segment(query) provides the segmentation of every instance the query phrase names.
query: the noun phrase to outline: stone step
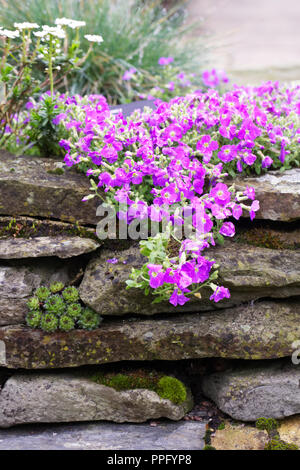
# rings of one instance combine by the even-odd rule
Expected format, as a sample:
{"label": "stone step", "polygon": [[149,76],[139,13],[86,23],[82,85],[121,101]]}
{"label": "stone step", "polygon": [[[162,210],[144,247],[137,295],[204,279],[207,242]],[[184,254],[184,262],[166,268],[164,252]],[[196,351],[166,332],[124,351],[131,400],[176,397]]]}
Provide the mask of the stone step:
{"label": "stone step", "polygon": [[[247,421],[255,421],[260,417],[280,419],[292,415],[300,413],[300,369],[298,365],[292,363],[292,357],[288,360],[267,362],[251,364],[222,372],[218,372],[205,376],[202,381],[202,389],[204,394],[215,402],[218,407],[224,412],[236,420]],[[294,345],[293,351],[298,363],[299,348],[300,342]]]}
{"label": "stone step", "polygon": [[[87,423],[44,425],[35,425],[21,426],[11,429],[0,430],[0,450],[110,450],[113,458],[115,450],[188,450],[202,450],[204,446],[204,439],[207,423],[203,422],[199,423],[182,421],[174,423],[167,421],[158,421],[154,427],[148,423],[142,424],[119,424],[102,422],[98,423]],[[135,466],[132,462],[126,461],[127,465]]]}
{"label": "stone step", "polygon": [[136,423],[144,422],[150,419],[167,418],[174,421],[182,419],[184,415],[192,409],[194,403],[190,392],[187,388],[185,393],[186,397],[182,403],[176,404],[168,399],[162,398],[155,391],[144,389],[135,389],[118,391],[113,388],[92,381],[92,374],[76,371],[72,372],[47,372],[17,373],[8,378],[0,392],[0,427],[10,427],[18,424],[33,423],[48,423],[84,421],[99,421],[103,420],[121,423],[127,422]]}
{"label": "stone step", "polygon": [[[62,169],[63,162],[46,158],[22,156],[18,157],[1,150],[0,155],[0,211],[1,215],[42,217],[71,222],[77,221],[81,224],[88,224],[97,225],[96,209],[99,204],[99,200],[93,199],[82,203],[82,198],[88,194],[90,185],[88,178],[83,174],[79,174],[66,168]],[[59,170],[63,174],[56,174]]]}
{"label": "stone step", "polygon": [[[125,282],[129,277],[132,268],[139,268],[147,261],[140,253],[139,246],[132,246],[124,250],[116,249],[102,249],[100,253],[94,256],[86,268],[83,280],[80,286],[80,296],[85,303],[102,315],[120,315],[131,314],[150,315],[163,313],[205,311],[233,306],[250,300],[269,297],[278,298],[300,295],[300,250],[275,250],[247,245],[228,241],[224,245],[209,249],[204,254],[210,258],[214,258],[220,266],[218,283],[230,288],[231,298],[215,303],[209,300],[212,291],[204,288],[201,292],[202,298],[188,301],[184,306],[173,307],[169,302],[152,304],[153,297],[144,295],[140,289],[131,288],[127,291]],[[109,258],[114,258],[118,260],[117,264],[106,263]]]}
{"label": "stone step", "polygon": [[294,342],[300,339],[300,305],[299,300],[275,302],[268,301],[246,304],[233,308],[199,314],[171,315],[167,317],[145,320],[128,317],[124,320],[105,319],[99,328],[93,331],[73,330],[67,333],[61,332],[49,333],[20,326],[7,326],[0,328],[0,366],[11,368],[38,369],[72,367],[90,364],[100,364],[123,361],[177,360],[195,358],[218,357],[236,359],[272,359],[291,356],[294,351]]}
{"label": "stone step", "polygon": [[[96,209],[100,202],[99,198],[95,198],[83,203],[82,198],[88,194],[90,185],[88,178],[83,174],[79,174],[72,170],[66,169],[60,161],[46,158],[23,156],[17,157],[5,151],[0,151],[0,215],[44,217],[73,222],[77,221],[82,224],[96,225],[98,221],[96,214]],[[236,184],[244,188],[248,185],[254,186],[261,208],[256,217],[279,221],[292,221],[300,218],[300,169],[293,169],[283,173],[277,172],[271,172],[259,177],[234,180]]]}

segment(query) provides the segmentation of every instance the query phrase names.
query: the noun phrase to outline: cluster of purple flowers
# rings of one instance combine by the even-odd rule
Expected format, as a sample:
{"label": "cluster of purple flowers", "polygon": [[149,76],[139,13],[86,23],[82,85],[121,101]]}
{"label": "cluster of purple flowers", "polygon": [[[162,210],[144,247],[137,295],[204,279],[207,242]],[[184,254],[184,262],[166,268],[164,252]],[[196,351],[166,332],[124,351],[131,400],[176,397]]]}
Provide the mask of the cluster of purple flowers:
{"label": "cluster of purple flowers", "polygon": [[169,226],[169,238],[176,238],[176,228],[185,222],[178,210],[178,206],[188,208],[192,227],[194,231],[190,237],[180,240],[178,255],[170,254],[167,245],[163,257],[154,248],[148,264],[131,279],[142,278],[162,300],[168,299],[174,305],[184,305],[205,284],[214,290],[210,298],[216,302],[231,295],[226,287],[215,285],[214,262],[206,256],[209,246],[226,237],[233,237],[235,233],[234,220],[238,220],[247,210],[252,220],[260,207],[253,188],[248,188],[243,192],[236,191],[234,185],[223,179],[233,167],[239,172],[252,167],[263,169],[283,165],[289,155],[297,165],[299,157],[300,130],[298,121],[300,109],[300,87],[290,88],[280,88],[279,84],[269,82],[259,87],[237,87],[221,96],[217,90],[212,89],[173,99],[168,103],[158,100],[154,112],[136,113],[126,120],[123,115],[111,116],[105,99],[99,95],[83,99],[78,97],[66,98],[67,109],[60,118],[70,133],[70,138],[59,143],[66,150],[65,163],[69,166],[77,165],[85,170],[87,175],[96,179],[98,185],[106,194],[111,203],[125,203],[129,209],[124,213],[119,212],[119,217],[125,218],[129,224],[135,219],[142,220],[147,218],[158,223],[168,216]]}

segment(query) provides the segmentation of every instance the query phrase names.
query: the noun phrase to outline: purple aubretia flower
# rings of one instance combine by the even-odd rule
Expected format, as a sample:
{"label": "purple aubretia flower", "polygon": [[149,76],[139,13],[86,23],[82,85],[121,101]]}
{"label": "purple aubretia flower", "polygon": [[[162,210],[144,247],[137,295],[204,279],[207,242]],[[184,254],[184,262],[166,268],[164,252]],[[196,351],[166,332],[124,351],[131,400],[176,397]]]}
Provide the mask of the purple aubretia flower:
{"label": "purple aubretia flower", "polygon": [[226,288],[222,286],[218,286],[214,292],[210,297],[210,300],[214,300],[214,302],[218,302],[224,298],[230,298],[230,294],[228,288]]}
{"label": "purple aubretia flower", "polygon": [[136,69],[132,67],[128,70],[126,70],[122,77],[123,82],[124,81],[128,81],[132,79],[131,78],[135,75],[136,71]]}
{"label": "purple aubretia flower", "polygon": [[174,61],[174,58],[172,57],[160,57],[158,61],[158,64],[162,66],[164,66],[168,65]]}
{"label": "purple aubretia flower", "polygon": [[112,258],[105,261],[108,263],[113,264],[114,264],[118,263],[118,259],[116,258]]}
{"label": "purple aubretia flower", "polygon": [[219,231],[220,234],[225,236],[232,237],[235,235],[235,227],[233,223],[231,222],[224,222]]}

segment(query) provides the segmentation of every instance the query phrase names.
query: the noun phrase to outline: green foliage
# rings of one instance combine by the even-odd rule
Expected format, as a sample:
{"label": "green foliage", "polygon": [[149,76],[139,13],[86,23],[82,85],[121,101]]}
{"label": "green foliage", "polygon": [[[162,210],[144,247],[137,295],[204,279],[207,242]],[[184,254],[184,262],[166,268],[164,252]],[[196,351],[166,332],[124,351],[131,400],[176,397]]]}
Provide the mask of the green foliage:
{"label": "green foliage", "polygon": [[[26,316],[26,322],[29,327],[34,328],[40,328],[45,331],[49,332],[53,332],[59,329],[65,332],[72,330],[79,327],[88,330],[92,330],[98,327],[102,319],[96,312],[89,308],[84,309],[80,303],[68,303],[63,297],[79,299],[79,293],[75,287],[68,287],[64,289],[64,285],[60,282],[52,283],[50,288],[43,286],[39,287],[36,291],[36,296],[29,299],[27,304],[29,311]],[[56,293],[51,295],[51,291]],[[57,294],[61,291],[61,295]]]}
{"label": "green foliage", "polygon": [[65,303],[61,297],[57,294],[54,294],[48,298],[44,305],[45,310],[50,313],[52,313],[58,316],[62,315],[64,312],[66,307]]}
{"label": "green foliage", "polygon": [[40,100],[37,104],[35,109],[32,109],[29,122],[26,130],[31,146],[38,150],[39,154],[44,157],[63,156],[64,154],[63,150],[58,144],[60,140],[66,137],[66,131],[63,127],[54,123],[53,121],[64,109],[59,101],[46,94],[42,95]]}
{"label": "green foliage", "polygon": [[187,397],[186,389],[182,382],[174,377],[166,376],[160,379],[158,383],[158,393],[162,398],[167,399],[171,401],[176,404],[179,404],[185,401]]}
{"label": "green foliage", "polygon": [[42,314],[40,310],[32,310],[28,312],[26,316],[26,322],[29,327],[34,328],[38,328],[40,325],[41,320],[41,316]]}
{"label": "green foliage", "polygon": [[47,300],[50,295],[50,290],[46,287],[45,286],[41,286],[36,290],[35,294],[38,298],[40,302],[43,302]]}
{"label": "green foliage", "polygon": [[74,319],[78,319],[80,317],[82,310],[82,308],[80,304],[78,303],[72,303],[67,306],[67,312],[68,316]]}
{"label": "green foliage", "polygon": [[64,286],[65,285],[61,282],[55,282],[50,285],[50,291],[54,294],[59,292],[63,290]]}
{"label": "green foliage", "polygon": [[266,445],[264,449],[265,450],[290,450],[299,450],[299,448],[296,444],[290,443],[285,442],[285,441],[280,439],[279,436],[270,440]]}
{"label": "green foliage", "polygon": [[63,290],[62,295],[64,299],[67,303],[73,303],[77,302],[79,298],[79,294],[77,289],[75,287],[72,286],[65,288],[64,291]]}
{"label": "green foliage", "polygon": [[273,431],[276,431],[279,426],[279,424],[276,419],[270,418],[260,417],[256,422],[256,428],[260,430],[265,430],[269,433]]}
{"label": "green foliage", "polygon": [[218,450],[216,448],[210,445],[205,445],[203,449],[204,450]]}
{"label": "green foliage", "polygon": [[97,328],[102,320],[100,316],[90,308],[85,308],[81,314],[79,319],[78,320],[78,324],[79,328],[85,329],[88,330],[92,330]]}
{"label": "green foliage", "polygon": [[39,299],[37,297],[33,297],[28,300],[27,305],[30,311],[31,310],[38,310],[40,305]]}
{"label": "green foliage", "polygon": [[57,330],[58,326],[58,320],[57,316],[53,313],[44,313],[46,314],[42,315],[41,322],[41,329],[44,331],[49,332],[53,332]]}
{"label": "green foliage", "polygon": [[59,322],[59,328],[64,331],[69,331],[75,328],[75,322],[73,318],[66,314],[64,314],[60,317]]}
{"label": "green foliage", "polygon": [[168,399],[175,404],[179,404],[185,401],[187,396],[186,388],[183,383],[174,377],[164,376],[153,371],[149,372],[141,370],[123,373],[96,373],[90,378],[95,382],[113,388],[118,391],[134,389],[144,389],[151,390],[157,393],[161,398]]}
{"label": "green foliage", "polygon": [[[1,0],[0,5],[0,23],[7,27],[13,27],[13,23],[17,21],[28,21],[40,24],[52,24],[56,18],[63,17],[86,21],[86,27],[80,29],[81,48],[85,54],[88,50],[88,43],[82,37],[87,33],[103,35],[104,42],[100,45],[96,45],[82,67],[74,71],[60,86],[61,92],[67,89],[73,94],[101,93],[108,97],[109,102],[126,102],[139,93],[148,93],[156,84],[157,77],[161,75],[161,68],[158,64],[158,58],[163,57],[174,56],[174,62],[181,70],[198,72],[208,48],[198,33],[191,38],[186,33],[191,32],[200,25],[186,20],[185,0],[177,2],[167,10],[163,6],[163,0],[155,0],[151,3],[137,0],[87,0],[83,2],[71,0],[25,0],[12,0],[8,2]],[[122,81],[122,77],[125,71],[131,68],[137,69],[136,78],[130,82]]]}
{"label": "green foliage", "polygon": [[225,422],[223,422],[221,423],[220,424],[218,427],[218,430],[224,430],[225,428]]}

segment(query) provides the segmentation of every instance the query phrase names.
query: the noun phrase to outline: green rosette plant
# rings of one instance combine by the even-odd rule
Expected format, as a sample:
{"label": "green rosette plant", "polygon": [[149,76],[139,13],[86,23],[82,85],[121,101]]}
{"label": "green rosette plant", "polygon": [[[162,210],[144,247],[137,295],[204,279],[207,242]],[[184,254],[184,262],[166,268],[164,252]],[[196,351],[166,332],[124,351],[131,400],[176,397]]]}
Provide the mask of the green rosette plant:
{"label": "green rosette plant", "polygon": [[59,322],[59,329],[66,332],[71,330],[75,328],[75,320],[68,315],[66,314],[64,314],[60,317]]}
{"label": "green rosette plant", "polygon": [[26,322],[29,327],[34,328],[38,328],[40,325],[42,316],[42,312],[39,310],[31,310],[33,311],[29,311],[26,316]]}
{"label": "green rosette plant", "polygon": [[54,294],[55,294],[63,290],[64,286],[65,285],[61,282],[56,282],[50,285],[50,291]]}
{"label": "green rosette plant", "polygon": [[50,296],[47,300],[44,305],[45,310],[49,313],[52,313],[58,316],[62,315],[65,311],[66,307],[66,305],[63,299],[57,294]]}
{"label": "green rosette plant", "polygon": [[54,313],[50,313],[48,312],[43,315],[41,319],[41,329],[44,331],[49,332],[53,332],[57,330],[59,321],[57,317]]}
{"label": "green rosette plant", "polygon": [[38,298],[39,297],[32,297],[28,300],[27,305],[30,311],[31,310],[38,310],[40,306],[40,302]]}
{"label": "green rosette plant", "polygon": [[88,330],[92,330],[97,328],[102,320],[100,316],[90,308],[85,308],[82,313],[78,321],[78,324],[79,328]]}
{"label": "green rosette plant", "polygon": [[53,332],[60,330],[64,332],[68,332],[77,328],[91,330],[98,328],[102,318],[90,308],[85,308],[80,300],[78,291],[76,287],[72,286],[64,288],[64,283],[57,282],[50,285],[50,288],[45,286],[41,286],[36,290],[35,295],[28,300],[27,304],[28,308],[28,312],[26,316],[26,323],[29,328],[39,328],[46,332]]}
{"label": "green rosette plant", "polygon": [[72,303],[67,306],[67,315],[75,320],[79,318],[82,311],[82,308],[80,304],[78,303]]}
{"label": "green rosette plant", "polygon": [[37,298],[38,298],[40,302],[43,302],[47,300],[51,293],[49,289],[47,287],[43,286],[42,286],[37,289],[35,294]]}
{"label": "green rosette plant", "polygon": [[63,290],[62,295],[64,299],[67,303],[76,303],[79,299],[79,295],[78,291],[75,287],[71,286],[69,287],[67,287]]}

